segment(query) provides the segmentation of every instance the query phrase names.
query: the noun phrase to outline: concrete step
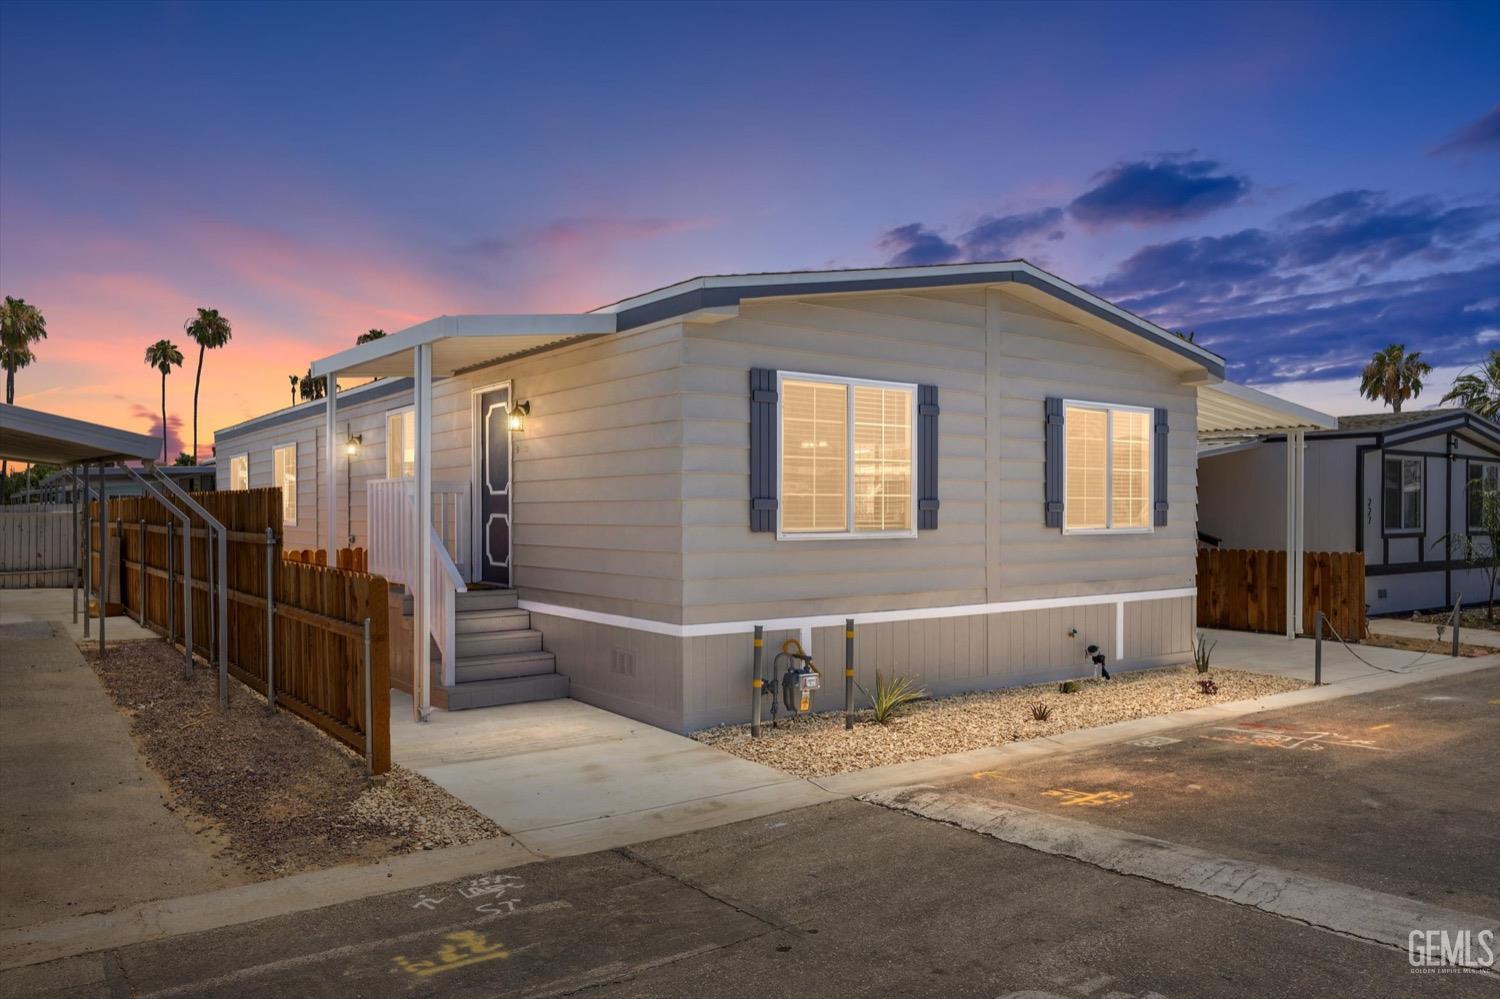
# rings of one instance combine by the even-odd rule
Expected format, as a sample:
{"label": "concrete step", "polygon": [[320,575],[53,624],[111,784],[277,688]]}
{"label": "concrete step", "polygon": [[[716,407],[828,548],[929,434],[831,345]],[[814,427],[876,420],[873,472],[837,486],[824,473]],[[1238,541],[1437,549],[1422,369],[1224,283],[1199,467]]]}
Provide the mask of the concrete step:
{"label": "concrete step", "polygon": [[568,677],[552,672],[547,674],[466,682],[445,688],[448,710],[460,710],[544,700],[566,698],[569,690]]}
{"label": "concrete step", "polygon": [[529,676],[555,672],[556,666],[555,656],[551,652],[535,651],[458,658],[455,667],[455,673],[458,684],[524,676]]}
{"label": "concrete step", "polygon": [[530,628],[519,630],[458,634],[456,642],[456,656],[458,660],[481,656],[491,656],[541,651],[542,645],[542,633]]}
{"label": "concrete step", "polygon": [[459,608],[455,614],[456,632],[461,635],[476,633],[501,632],[522,630],[530,628],[530,615],[528,611],[511,608],[494,610]]}
{"label": "concrete step", "polygon": [[[466,592],[458,594],[456,612],[461,613],[468,610],[493,610],[515,608],[518,600],[515,590],[484,587],[486,588],[472,588]],[[402,593],[402,613],[409,616],[412,614],[412,598],[409,590]]]}

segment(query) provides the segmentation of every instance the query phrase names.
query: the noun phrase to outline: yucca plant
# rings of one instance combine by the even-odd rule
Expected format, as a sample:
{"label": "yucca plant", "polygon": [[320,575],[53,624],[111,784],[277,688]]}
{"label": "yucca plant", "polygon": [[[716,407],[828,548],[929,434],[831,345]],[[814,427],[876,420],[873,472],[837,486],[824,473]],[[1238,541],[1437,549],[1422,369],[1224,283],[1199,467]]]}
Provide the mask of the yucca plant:
{"label": "yucca plant", "polygon": [[926,689],[918,688],[910,678],[893,676],[888,684],[880,671],[876,671],[874,693],[859,685],[861,691],[871,701],[873,720],[881,724],[887,724],[894,716],[896,710],[905,705],[927,697]]}
{"label": "yucca plant", "polygon": [[1217,642],[1208,640],[1206,635],[1200,632],[1193,651],[1196,671],[1200,674],[1205,674],[1209,671],[1211,656]]}
{"label": "yucca plant", "polygon": [[1031,715],[1034,721],[1045,722],[1049,720],[1052,710],[1050,706],[1043,702],[1034,702],[1030,708]]}

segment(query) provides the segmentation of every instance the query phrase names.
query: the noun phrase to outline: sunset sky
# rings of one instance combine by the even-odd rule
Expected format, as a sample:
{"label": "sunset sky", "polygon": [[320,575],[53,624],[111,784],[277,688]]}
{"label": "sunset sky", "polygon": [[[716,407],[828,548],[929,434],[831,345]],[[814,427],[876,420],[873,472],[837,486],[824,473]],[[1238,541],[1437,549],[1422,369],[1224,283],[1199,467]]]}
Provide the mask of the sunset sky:
{"label": "sunset sky", "polygon": [[1229,360],[1231,376],[1337,412],[1365,411],[1352,377],[1375,348],[1402,341],[1439,367],[1416,406],[1434,405],[1456,372],[1500,343],[1500,5],[691,5],[7,4],[0,13],[0,291],[39,305],[49,321],[37,364],[17,374],[17,403],[158,433],[158,375],[141,360],[147,344],[168,336],[189,358],[169,380],[170,429],[188,433],[195,355],[181,327],[197,306],[217,307],[233,321],[234,341],[206,364],[199,435],[288,403],[288,375],[374,326],[392,331],[441,313],[579,311],[697,274],[1023,257],[1172,328],[1188,329]]}

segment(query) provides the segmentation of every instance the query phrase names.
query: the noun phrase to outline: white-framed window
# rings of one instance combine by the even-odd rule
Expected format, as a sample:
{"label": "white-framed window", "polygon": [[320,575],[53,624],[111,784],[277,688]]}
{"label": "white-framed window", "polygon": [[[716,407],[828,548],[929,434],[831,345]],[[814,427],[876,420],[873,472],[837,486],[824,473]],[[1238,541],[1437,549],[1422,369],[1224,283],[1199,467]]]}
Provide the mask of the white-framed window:
{"label": "white-framed window", "polygon": [[1064,533],[1147,532],[1153,531],[1152,462],[1152,410],[1146,408],[1067,400],[1064,405]]}
{"label": "white-framed window", "polygon": [[1383,487],[1384,527],[1387,532],[1419,532],[1423,529],[1425,497],[1425,459],[1420,456],[1402,455],[1386,455],[1383,464]]}
{"label": "white-framed window", "polygon": [[230,457],[228,468],[229,474],[228,489],[232,491],[241,491],[249,489],[248,462],[248,454],[241,454]]}
{"label": "white-framed window", "polygon": [[392,479],[413,477],[415,468],[415,426],[413,409],[407,409],[389,412],[386,418],[386,477]]}
{"label": "white-framed window", "polygon": [[273,454],[273,481],[282,491],[284,526],[295,526],[297,521],[297,444],[291,443],[274,448]]}
{"label": "white-framed window", "polygon": [[1467,513],[1467,528],[1470,533],[1483,533],[1484,513],[1483,507],[1485,493],[1500,493],[1500,461],[1469,461],[1466,499]]}
{"label": "white-framed window", "polygon": [[780,372],[778,376],[779,476],[779,538],[915,537],[916,446],[914,434],[917,389],[915,385],[835,376]]}

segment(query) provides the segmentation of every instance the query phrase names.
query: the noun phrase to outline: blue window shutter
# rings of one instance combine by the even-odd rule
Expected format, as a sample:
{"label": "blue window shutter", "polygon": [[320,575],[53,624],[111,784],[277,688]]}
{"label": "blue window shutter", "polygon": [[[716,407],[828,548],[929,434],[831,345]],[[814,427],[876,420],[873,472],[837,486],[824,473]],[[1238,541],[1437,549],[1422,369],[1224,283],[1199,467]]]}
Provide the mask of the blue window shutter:
{"label": "blue window shutter", "polygon": [[750,369],[750,447],[749,451],[750,483],[749,523],[751,532],[772,532],[776,530],[778,502],[777,406],[778,394],[776,369]]}
{"label": "blue window shutter", "polygon": [[1064,464],[1063,453],[1064,431],[1064,413],[1063,400],[1059,397],[1046,397],[1044,408],[1045,420],[1044,429],[1044,526],[1051,528],[1063,528],[1064,486]]}
{"label": "blue window shutter", "polygon": [[1152,448],[1153,462],[1154,527],[1163,527],[1168,525],[1168,442],[1169,426],[1168,411],[1163,408],[1156,408],[1154,412],[1154,432]]}
{"label": "blue window shutter", "polygon": [[918,505],[917,526],[920,531],[938,528],[938,513],[940,504],[938,494],[939,420],[938,386],[922,385],[918,387],[917,435],[919,466],[917,470],[917,487]]}

